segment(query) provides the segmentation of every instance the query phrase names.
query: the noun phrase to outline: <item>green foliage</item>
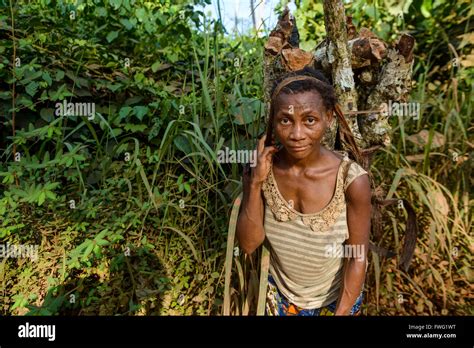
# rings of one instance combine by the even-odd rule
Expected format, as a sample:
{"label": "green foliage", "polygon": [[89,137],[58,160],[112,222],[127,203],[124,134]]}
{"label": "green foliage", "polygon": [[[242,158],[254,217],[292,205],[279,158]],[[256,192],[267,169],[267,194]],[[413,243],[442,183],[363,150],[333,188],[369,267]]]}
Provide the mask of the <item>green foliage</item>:
{"label": "green foliage", "polygon": [[[227,205],[238,186],[215,160],[216,147],[231,143],[238,145],[238,139],[248,134],[246,128],[257,126],[258,115],[241,127],[235,123],[237,116],[227,110],[230,98],[258,97],[260,74],[252,74],[262,42],[243,38],[241,46],[228,41],[190,5],[171,5],[166,2],[124,1],[79,1],[75,5],[45,1],[14,5],[15,28],[12,32],[9,8],[0,9],[1,30],[12,38],[1,42],[0,52],[2,91],[0,109],[7,117],[2,119],[2,138],[7,139],[0,166],[2,189],[0,204],[2,242],[40,245],[38,262],[31,265],[24,259],[8,260],[4,267],[3,287],[10,290],[2,305],[2,313],[42,315],[48,314],[174,314],[185,313],[208,314],[218,312],[222,289],[221,280],[215,271],[222,264]],[[58,103],[94,102],[94,118],[58,115]],[[17,67],[10,64],[13,51],[20,60]],[[197,27],[203,25],[207,34],[198,36]],[[13,110],[16,115],[15,132],[12,136]],[[242,61],[242,67],[235,66],[235,57]],[[232,170],[236,174],[240,169],[233,163]],[[13,86],[16,94],[12,102]]]}

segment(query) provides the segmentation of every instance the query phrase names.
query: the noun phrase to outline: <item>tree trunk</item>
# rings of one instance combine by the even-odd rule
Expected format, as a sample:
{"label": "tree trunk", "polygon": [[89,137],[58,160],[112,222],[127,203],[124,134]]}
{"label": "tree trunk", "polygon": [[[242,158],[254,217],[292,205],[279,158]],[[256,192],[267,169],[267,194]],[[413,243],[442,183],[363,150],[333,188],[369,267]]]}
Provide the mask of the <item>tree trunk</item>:
{"label": "tree trunk", "polygon": [[[351,64],[351,52],[348,46],[345,12],[342,1],[324,0],[324,11],[325,25],[327,34],[325,56],[331,67],[331,75],[337,98],[343,112],[352,111],[357,111],[357,96]],[[357,122],[356,117],[350,117],[346,120],[354,136],[357,145],[361,146],[362,139]],[[331,135],[330,139],[333,140],[335,134],[334,129],[331,129]],[[329,147],[333,148],[335,143],[328,143]]]}

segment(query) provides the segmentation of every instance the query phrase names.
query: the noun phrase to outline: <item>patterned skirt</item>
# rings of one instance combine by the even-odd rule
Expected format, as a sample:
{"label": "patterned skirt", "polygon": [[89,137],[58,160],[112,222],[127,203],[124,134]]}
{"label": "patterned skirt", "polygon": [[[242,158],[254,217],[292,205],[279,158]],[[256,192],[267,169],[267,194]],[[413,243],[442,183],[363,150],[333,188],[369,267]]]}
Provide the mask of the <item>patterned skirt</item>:
{"label": "patterned skirt", "polygon": [[[266,297],[266,305],[265,314],[271,316],[334,316],[336,308],[337,301],[336,301],[324,307],[311,309],[304,309],[297,306],[284,297],[278,289],[273,277],[269,274],[268,279],[268,285]],[[361,307],[364,295],[362,291],[351,310],[350,315],[357,316],[361,314]]]}

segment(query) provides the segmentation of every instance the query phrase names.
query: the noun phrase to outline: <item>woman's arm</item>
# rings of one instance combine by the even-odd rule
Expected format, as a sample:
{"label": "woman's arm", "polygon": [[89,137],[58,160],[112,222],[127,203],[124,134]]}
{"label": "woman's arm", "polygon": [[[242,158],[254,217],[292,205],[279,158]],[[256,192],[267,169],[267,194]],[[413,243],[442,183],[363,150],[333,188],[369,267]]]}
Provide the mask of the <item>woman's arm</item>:
{"label": "woman's arm", "polygon": [[249,178],[244,175],[243,190],[243,197],[237,223],[236,235],[241,248],[245,253],[250,254],[260,246],[265,237],[263,222],[264,207],[261,192],[262,184],[250,182]]}
{"label": "woman's arm", "polygon": [[264,205],[261,191],[263,183],[270,169],[272,156],[277,150],[274,146],[264,147],[266,135],[259,140],[257,148],[257,164],[252,170],[251,174],[244,173],[243,192],[243,198],[238,217],[236,230],[236,234],[240,247],[245,253],[250,254],[254,252],[264,241],[265,235],[263,223]]}
{"label": "woman's arm", "polygon": [[360,255],[353,253],[352,257],[346,259],[344,264],[343,283],[336,309],[335,315],[349,315],[353,305],[360,294],[365,280],[367,256],[371,221],[371,190],[368,175],[362,175],[357,178],[351,183],[346,191],[347,205],[347,218],[349,230],[349,238],[345,244],[352,246],[352,250],[359,251]]}

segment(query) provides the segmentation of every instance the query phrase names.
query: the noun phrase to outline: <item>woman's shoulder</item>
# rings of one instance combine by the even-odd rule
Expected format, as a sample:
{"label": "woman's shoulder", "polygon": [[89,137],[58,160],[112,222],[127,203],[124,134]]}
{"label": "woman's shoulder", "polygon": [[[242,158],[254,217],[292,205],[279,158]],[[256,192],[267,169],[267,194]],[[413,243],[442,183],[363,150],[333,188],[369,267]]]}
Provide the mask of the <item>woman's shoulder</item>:
{"label": "woman's shoulder", "polygon": [[344,192],[348,188],[351,183],[358,177],[368,173],[363,167],[353,160],[350,159],[347,151],[341,150],[332,150],[333,153],[344,161],[346,161],[346,167],[347,165],[346,173],[344,183]]}
{"label": "woman's shoulder", "polygon": [[347,189],[352,182],[359,177],[366,174],[368,175],[368,173],[361,165],[354,161],[349,161],[352,163],[350,163],[344,183],[344,190],[348,190]]}

